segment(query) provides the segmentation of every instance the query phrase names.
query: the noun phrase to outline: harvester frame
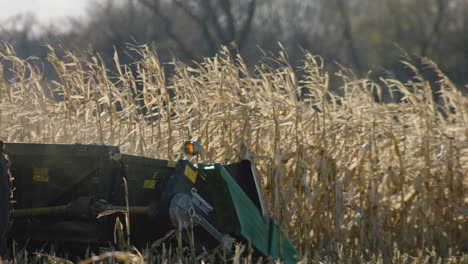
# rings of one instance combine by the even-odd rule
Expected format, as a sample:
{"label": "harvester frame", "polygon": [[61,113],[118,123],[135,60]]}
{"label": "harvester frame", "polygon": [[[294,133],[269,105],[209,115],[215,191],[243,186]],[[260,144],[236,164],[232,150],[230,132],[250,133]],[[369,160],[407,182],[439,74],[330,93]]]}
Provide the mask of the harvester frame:
{"label": "harvester frame", "polygon": [[[230,252],[234,242],[249,242],[259,254],[295,263],[297,253],[290,241],[280,230],[275,221],[267,215],[256,179],[255,165],[250,161],[246,160],[224,166],[218,163],[211,165],[201,163],[193,164],[187,160],[170,161],[124,154],[115,146],[68,144],[2,143],[0,150],[0,175],[1,179],[0,200],[0,237],[5,242],[7,237],[19,241],[30,241],[39,243],[47,241],[81,245],[96,245],[108,243],[112,240],[114,227],[117,217],[128,213],[126,235],[131,237],[132,244],[142,246],[163,236],[169,231],[176,229],[192,230],[195,235],[193,239],[198,250],[214,248],[220,245]],[[8,168],[14,180],[15,192],[15,205],[10,208],[10,179]],[[193,155],[199,146],[196,142],[185,142],[186,154]],[[11,211],[10,218],[4,216]],[[9,162],[4,154],[9,155]]]}

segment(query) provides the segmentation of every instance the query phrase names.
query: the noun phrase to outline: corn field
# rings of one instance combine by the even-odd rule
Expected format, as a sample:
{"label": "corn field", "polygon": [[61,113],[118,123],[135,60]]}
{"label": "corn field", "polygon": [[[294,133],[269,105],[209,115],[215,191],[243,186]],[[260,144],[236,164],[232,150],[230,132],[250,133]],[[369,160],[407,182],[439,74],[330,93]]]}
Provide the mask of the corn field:
{"label": "corn field", "polygon": [[[68,50],[60,50],[62,57],[50,46],[48,58],[58,77],[56,81],[47,80],[33,58],[20,59],[9,43],[3,43],[0,52],[0,139],[9,142],[73,143],[118,145],[122,152],[176,161],[182,143],[186,140],[197,140],[206,150],[205,162],[234,162],[247,157],[255,161],[264,198],[269,211],[289,236],[301,254],[303,263],[369,262],[374,263],[468,263],[468,100],[430,59],[425,64],[439,75],[438,94],[417,68],[408,62],[402,62],[402,67],[409,67],[414,73],[414,79],[405,83],[392,79],[382,79],[378,82],[356,78],[347,70],[334,73],[325,72],[322,59],[305,51],[301,67],[291,67],[285,51],[269,56],[254,67],[248,67],[240,56],[233,58],[225,48],[215,56],[189,66],[176,60],[164,65],[149,46],[134,46],[127,48],[136,58],[130,66],[119,63],[119,54],[114,55],[114,65],[109,68],[96,53],[81,59]],[[342,79],[342,87],[330,87],[330,73]],[[384,94],[390,96],[392,103],[382,103]],[[139,262],[150,262],[147,255],[141,255]],[[13,72],[13,78],[4,78],[6,72]],[[240,264],[248,261],[236,259]]]}

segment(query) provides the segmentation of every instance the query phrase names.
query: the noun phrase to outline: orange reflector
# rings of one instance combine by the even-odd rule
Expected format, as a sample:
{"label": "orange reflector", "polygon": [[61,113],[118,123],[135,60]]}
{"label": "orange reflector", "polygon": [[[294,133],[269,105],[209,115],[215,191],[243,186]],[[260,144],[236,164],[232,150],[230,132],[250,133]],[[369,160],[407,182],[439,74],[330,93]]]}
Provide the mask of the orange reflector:
{"label": "orange reflector", "polygon": [[189,144],[188,142],[185,146],[185,152],[188,154],[193,154],[195,149],[194,144],[189,142]]}
{"label": "orange reflector", "polygon": [[198,154],[201,148],[201,146],[195,141],[186,141],[184,144],[182,149],[185,154],[188,155],[193,156]]}

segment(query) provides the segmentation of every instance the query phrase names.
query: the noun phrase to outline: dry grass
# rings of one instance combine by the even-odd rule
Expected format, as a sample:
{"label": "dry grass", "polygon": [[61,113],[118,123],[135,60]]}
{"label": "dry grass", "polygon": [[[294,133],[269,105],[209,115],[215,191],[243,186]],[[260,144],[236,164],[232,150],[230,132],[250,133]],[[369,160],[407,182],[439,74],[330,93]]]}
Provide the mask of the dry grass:
{"label": "dry grass", "polygon": [[[325,72],[320,58],[306,52],[302,66],[299,70],[291,67],[284,52],[268,58],[254,69],[248,69],[241,58],[231,58],[226,50],[193,68],[176,61],[169,65],[162,65],[153,51],[144,46],[130,49],[139,58],[134,61],[135,73],[131,73],[128,65],[120,65],[117,53],[114,58],[118,71],[111,74],[98,56],[80,60],[70,52],[61,60],[52,48],[48,57],[59,77],[58,82],[46,82],[38,68],[33,67],[29,61],[18,58],[9,44],[3,43],[0,56],[0,139],[12,142],[85,143],[119,145],[123,152],[167,159],[176,159],[182,141],[195,138],[205,147],[207,160],[224,163],[236,161],[245,156],[253,157],[256,161],[267,206],[304,257],[324,263],[351,262],[437,263],[443,259],[449,263],[468,262],[468,100],[432,62],[426,62],[440,77],[440,99],[436,103],[431,87],[415,67],[406,63],[414,72],[413,81],[406,83],[384,78],[379,84],[365,79],[356,79],[345,72],[338,73],[344,82],[340,95],[330,91],[329,74]],[[376,100],[385,91],[403,94],[402,99],[394,98],[396,103],[385,104]],[[15,71],[14,78],[5,81],[2,71]],[[164,67],[174,67],[174,74],[166,77]],[[149,257],[143,253],[141,261]]]}

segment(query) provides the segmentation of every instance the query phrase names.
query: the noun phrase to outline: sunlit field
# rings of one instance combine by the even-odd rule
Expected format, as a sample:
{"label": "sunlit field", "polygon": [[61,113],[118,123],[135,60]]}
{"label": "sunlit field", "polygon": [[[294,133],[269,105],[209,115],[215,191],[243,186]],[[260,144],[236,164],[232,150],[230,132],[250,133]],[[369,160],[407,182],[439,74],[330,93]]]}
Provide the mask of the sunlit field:
{"label": "sunlit field", "polygon": [[[428,83],[418,69],[408,62],[402,62],[401,67],[409,67],[414,73],[414,78],[406,84],[390,78],[377,81],[357,79],[347,70],[334,73],[325,72],[321,58],[305,52],[301,67],[291,67],[285,52],[269,56],[254,67],[247,67],[241,57],[232,57],[226,49],[199,64],[187,65],[175,60],[169,64],[162,64],[156,53],[146,46],[129,47],[128,52],[135,56],[133,65],[121,65],[118,53],[114,57],[115,66],[105,65],[97,54],[82,59],[69,52],[61,50],[66,55],[60,58],[51,47],[48,58],[59,78],[55,81],[46,80],[33,58],[19,59],[10,45],[3,43],[0,52],[0,139],[7,142],[73,143],[117,145],[126,153],[173,160],[178,159],[180,145],[187,139],[197,140],[206,150],[205,163],[227,163],[249,158],[255,160],[264,198],[270,213],[280,224],[301,254],[302,263],[359,263],[363,262],[376,263],[468,263],[468,100],[432,62],[427,59],[426,66],[439,75],[439,83]],[[173,263],[210,262],[211,257],[206,255],[194,260],[190,254],[173,254],[157,247],[114,254],[130,263],[168,262]],[[17,263],[52,262],[47,256],[37,257],[17,249]],[[228,263],[248,263],[252,259],[239,255],[242,247],[238,246],[237,254],[228,257]],[[330,87],[331,75],[341,77],[340,87]],[[13,78],[6,80],[3,75],[14,71]]]}

